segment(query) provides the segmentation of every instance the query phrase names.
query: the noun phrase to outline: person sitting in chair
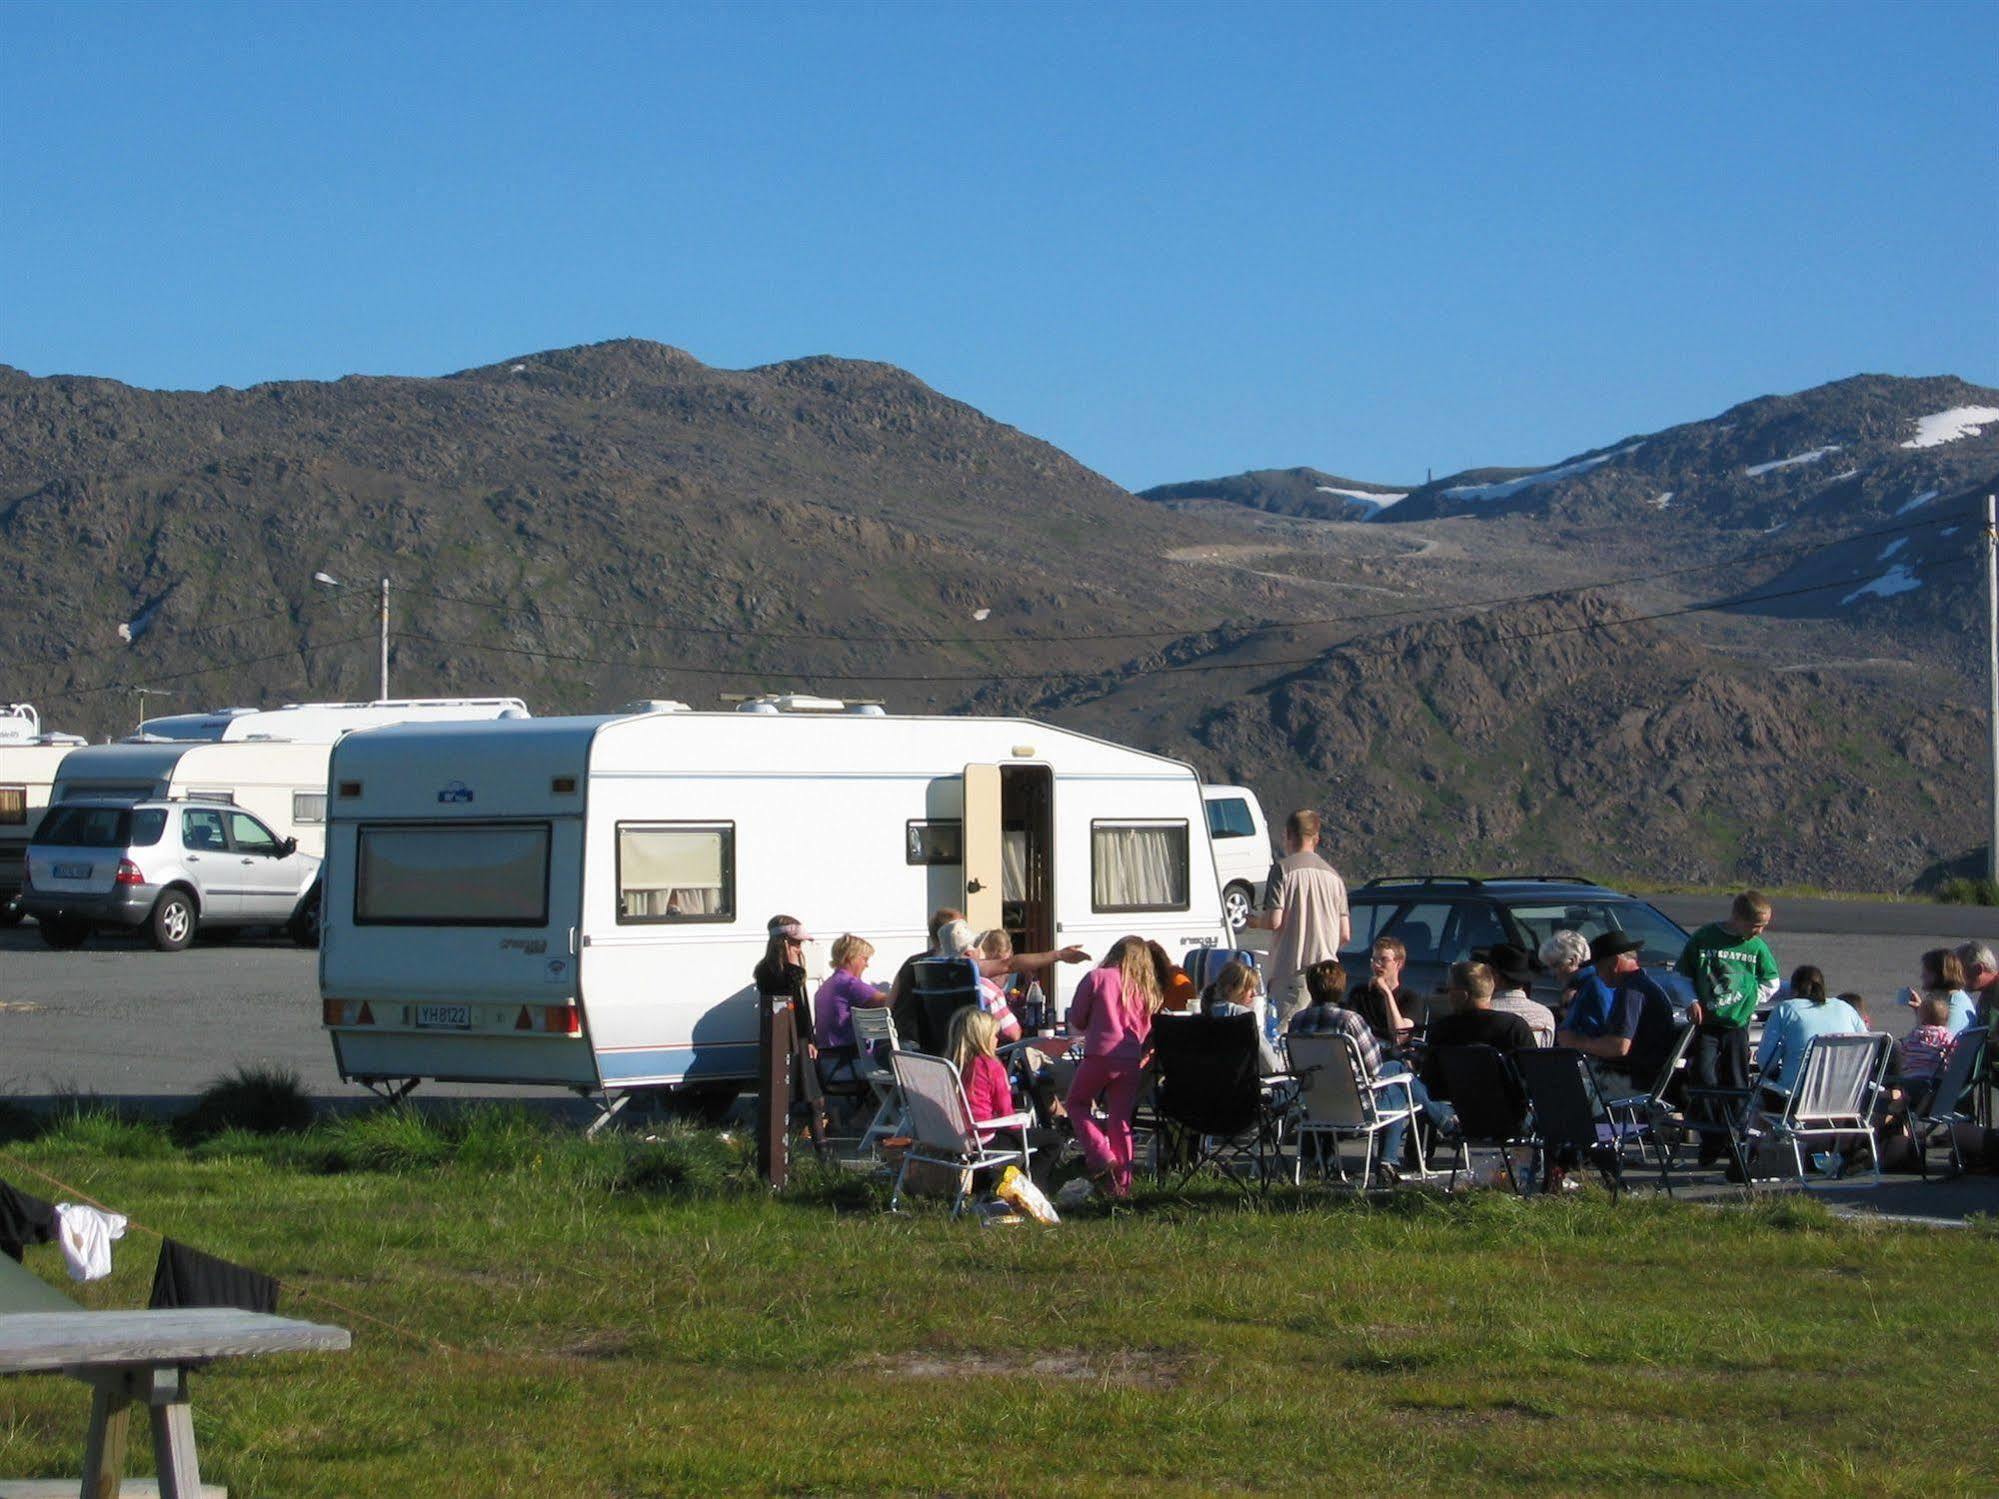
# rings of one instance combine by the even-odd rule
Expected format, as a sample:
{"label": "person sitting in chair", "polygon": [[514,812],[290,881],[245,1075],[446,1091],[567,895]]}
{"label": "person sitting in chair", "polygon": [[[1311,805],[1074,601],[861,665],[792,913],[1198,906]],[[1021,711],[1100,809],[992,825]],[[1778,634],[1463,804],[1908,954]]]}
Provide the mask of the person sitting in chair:
{"label": "person sitting in chair", "polygon": [[875,950],[872,944],[849,932],[835,940],[831,953],[833,970],[816,990],[813,1002],[814,1020],[813,1033],[817,1049],[817,1065],[822,1082],[837,1087],[859,1084],[858,1053],[852,1018],[852,1010],[886,1004],[886,992],[862,977]]}
{"label": "person sitting in chair", "polygon": [[1491,1001],[1492,1011],[1516,1015],[1527,1024],[1537,1046],[1552,1046],[1557,1024],[1554,1012],[1530,996],[1535,976],[1533,957],[1525,948],[1509,943],[1499,943],[1490,948],[1473,951],[1473,960],[1491,967],[1496,985]]}
{"label": "person sitting in chair", "polygon": [[[1258,1015],[1259,979],[1255,970],[1236,960],[1225,965],[1200,1000],[1203,1014],[1221,1016],[1241,1014]],[[1283,1073],[1285,1068],[1259,1022],[1257,1032],[1259,1075],[1266,1077]]]}
{"label": "person sitting in chair", "polygon": [[[1410,1101],[1427,1108],[1430,1098],[1419,1079],[1408,1075],[1403,1063],[1385,1058],[1379,1042],[1365,1018],[1343,1004],[1347,996],[1347,975],[1336,958],[1313,963],[1303,975],[1309,1004],[1292,1017],[1287,1036],[1344,1035],[1353,1041],[1361,1057],[1364,1087],[1381,1078],[1392,1078],[1401,1086],[1377,1092],[1382,1106],[1395,1109]],[[1376,1186],[1391,1186],[1400,1178],[1392,1162],[1400,1158],[1408,1121],[1401,1118],[1383,1131],[1383,1158],[1376,1166]]]}
{"label": "person sitting in chair", "polygon": [[1557,1044],[1584,1052],[1619,1075],[1615,1086],[1641,1091],[1648,1089],[1672,1048],[1678,1025],[1670,999],[1656,981],[1643,971],[1638,955],[1643,943],[1627,931],[1605,931],[1591,941],[1590,952],[1596,978],[1608,993],[1608,1007],[1600,1012],[1587,988],[1579,992],[1556,1036]]}

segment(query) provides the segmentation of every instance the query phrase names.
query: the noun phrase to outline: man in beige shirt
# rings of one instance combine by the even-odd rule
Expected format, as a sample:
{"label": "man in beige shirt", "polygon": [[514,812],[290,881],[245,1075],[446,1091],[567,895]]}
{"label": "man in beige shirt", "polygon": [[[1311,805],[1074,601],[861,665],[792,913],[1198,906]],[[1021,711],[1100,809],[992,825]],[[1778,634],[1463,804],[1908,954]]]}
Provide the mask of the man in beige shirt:
{"label": "man in beige shirt", "polygon": [[1267,992],[1279,1035],[1285,1031],[1292,1015],[1308,1003],[1302,975],[1314,963],[1335,957],[1351,935],[1346,887],[1339,873],[1316,852],[1322,824],[1318,812],[1307,809],[1290,813],[1285,826],[1286,855],[1272,866],[1264,897],[1264,910],[1250,917],[1246,925],[1275,933],[1268,971]]}

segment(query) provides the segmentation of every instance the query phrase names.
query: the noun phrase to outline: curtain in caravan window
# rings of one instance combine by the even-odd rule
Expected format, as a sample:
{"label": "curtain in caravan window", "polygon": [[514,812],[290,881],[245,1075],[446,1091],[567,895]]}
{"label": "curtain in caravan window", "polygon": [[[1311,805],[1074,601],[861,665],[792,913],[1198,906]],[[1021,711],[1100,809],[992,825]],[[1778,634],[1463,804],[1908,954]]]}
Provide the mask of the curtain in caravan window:
{"label": "curtain in caravan window", "polygon": [[358,834],[355,917],[358,923],[410,923],[432,925],[546,925],[550,834],[548,825],[453,824],[400,827],[362,827]]}
{"label": "curtain in caravan window", "polygon": [[1189,908],[1188,824],[1179,821],[1148,823],[1095,823],[1092,827],[1092,904],[1095,911],[1183,910]]}
{"label": "curtain in caravan window", "polygon": [[1002,901],[1017,902],[1026,900],[1027,870],[1027,834],[1025,830],[1009,830],[1002,833]]}
{"label": "curtain in caravan window", "polygon": [[728,824],[620,824],[618,828],[619,921],[628,922],[699,920],[728,921],[733,919],[733,826]]}

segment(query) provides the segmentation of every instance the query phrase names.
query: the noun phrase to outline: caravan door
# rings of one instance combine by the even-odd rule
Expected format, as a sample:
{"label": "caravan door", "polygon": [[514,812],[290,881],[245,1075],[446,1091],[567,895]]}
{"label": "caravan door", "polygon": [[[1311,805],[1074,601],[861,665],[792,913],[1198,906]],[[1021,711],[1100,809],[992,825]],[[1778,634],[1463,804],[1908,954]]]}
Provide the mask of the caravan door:
{"label": "caravan door", "polygon": [[963,869],[965,884],[963,908],[974,931],[982,933],[1003,925],[1003,848],[1000,767],[995,764],[966,764],[963,773]]}

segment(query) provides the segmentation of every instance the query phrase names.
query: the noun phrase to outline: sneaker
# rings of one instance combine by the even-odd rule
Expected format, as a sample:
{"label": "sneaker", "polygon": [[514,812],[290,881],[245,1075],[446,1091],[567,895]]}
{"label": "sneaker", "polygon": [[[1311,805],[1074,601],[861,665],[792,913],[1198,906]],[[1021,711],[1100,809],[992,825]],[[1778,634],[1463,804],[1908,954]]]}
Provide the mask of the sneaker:
{"label": "sneaker", "polygon": [[1373,1184],[1376,1188],[1385,1189],[1398,1185],[1401,1180],[1400,1172],[1391,1163],[1379,1162],[1374,1167]]}
{"label": "sneaker", "polygon": [[1079,1176],[1069,1180],[1055,1195],[1054,1202],[1060,1209],[1073,1209],[1090,1200],[1095,1194],[1094,1185],[1087,1176]]}

